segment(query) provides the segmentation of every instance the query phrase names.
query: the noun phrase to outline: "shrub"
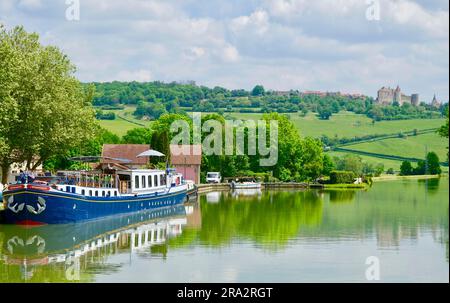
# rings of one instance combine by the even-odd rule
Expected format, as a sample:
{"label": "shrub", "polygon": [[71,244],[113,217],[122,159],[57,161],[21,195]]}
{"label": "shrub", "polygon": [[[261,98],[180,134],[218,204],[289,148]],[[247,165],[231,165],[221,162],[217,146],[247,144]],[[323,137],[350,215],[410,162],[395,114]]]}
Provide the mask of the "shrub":
{"label": "shrub", "polygon": [[403,161],[400,168],[400,175],[404,176],[407,175],[411,175],[412,173],[412,166],[410,162],[408,161]]}
{"label": "shrub", "polygon": [[354,172],[350,171],[332,171],[330,174],[330,183],[333,184],[349,184],[353,183],[355,178],[356,178],[356,174]]}
{"label": "shrub", "polygon": [[387,174],[394,175],[394,173],[395,173],[393,168],[389,168],[386,172]]}

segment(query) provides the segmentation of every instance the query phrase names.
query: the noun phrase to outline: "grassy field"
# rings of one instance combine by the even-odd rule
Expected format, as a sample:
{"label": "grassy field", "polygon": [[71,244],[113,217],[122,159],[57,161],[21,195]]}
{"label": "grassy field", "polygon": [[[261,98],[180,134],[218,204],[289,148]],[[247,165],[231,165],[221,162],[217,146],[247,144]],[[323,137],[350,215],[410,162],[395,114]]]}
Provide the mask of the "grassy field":
{"label": "grassy field", "polygon": [[416,158],[425,158],[426,150],[436,152],[441,162],[446,160],[448,142],[437,134],[432,133],[416,136],[412,136],[405,138],[395,138],[372,142],[368,142],[346,146],[347,149],[357,150],[361,151],[384,154],[398,156]]}
{"label": "grassy field", "polygon": [[132,113],[133,113],[136,107],[128,106],[121,110],[104,110],[105,113],[109,112],[113,112],[117,115],[115,120],[99,120],[99,123],[102,127],[107,129],[117,135],[121,136],[125,135],[127,131],[131,129],[140,127],[149,126],[152,122],[140,120],[135,118]]}
{"label": "grassy field", "polygon": [[[401,161],[392,160],[388,159],[384,159],[362,155],[357,155],[361,157],[363,161],[371,164],[375,166],[376,164],[381,163],[384,165],[385,170],[392,168],[396,171],[400,170]],[[328,155],[333,158],[334,157],[342,157],[348,153],[343,152],[339,152],[333,151],[331,152],[327,152]]]}
{"label": "grassy field", "polygon": [[[444,119],[417,119],[389,121],[380,121],[373,124],[371,119],[364,115],[360,115],[349,112],[342,112],[334,115],[328,120],[321,120],[313,113],[308,113],[304,118],[299,114],[287,114],[299,131],[301,136],[310,136],[318,138],[324,135],[331,137],[340,137],[338,138],[361,136],[372,134],[389,134],[407,131],[411,131],[415,129],[419,130],[439,127],[444,123]],[[262,114],[244,113],[231,113],[230,116],[235,119],[261,119]]]}

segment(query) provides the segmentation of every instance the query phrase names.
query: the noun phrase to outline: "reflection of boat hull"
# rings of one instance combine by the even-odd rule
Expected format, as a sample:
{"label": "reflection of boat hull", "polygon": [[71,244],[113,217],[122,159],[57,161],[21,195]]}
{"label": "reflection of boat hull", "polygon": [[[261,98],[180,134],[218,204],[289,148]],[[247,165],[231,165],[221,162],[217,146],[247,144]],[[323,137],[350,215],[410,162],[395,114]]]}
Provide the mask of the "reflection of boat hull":
{"label": "reflection of boat hull", "polygon": [[5,236],[4,246],[3,251],[11,253],[10,258],[19,258],[22,256],[41,256],[75,249],[75,248],[99,238],[126,230],[134,226],[139,226],[155,220],[166,218],[184,217],[186,213],[183,205],[176,205],[176,206],[145,211],[124,215],[104,218],[97,220],[79,223],[65,224],[56,226],[52,225],[47,225],[34,228],[19,228],[11,226],[4,226],[2,231]]}
{"label": "reflection of boat hull", "polygon": [[196,187],[195,188],[188,190],[186,196],[187,194],[187,200],[190,201],[194,199],[198,196],[198,191]]}
{"label": "reflection of boat hull", "polygon": [[186,195],[186,190],[171,193],[142,195],[137,196],[115,197],[90,197],[73,194],[55,190],[45,191],[34,186],[32,189],[28,188],[23,188],[16,190],[4,192],[5,210],[3,216],[6,223],[31,225],[36,224],[62,224],[95,219],[108,216],[126,214],[146,210],[173,206],[183,202]]}

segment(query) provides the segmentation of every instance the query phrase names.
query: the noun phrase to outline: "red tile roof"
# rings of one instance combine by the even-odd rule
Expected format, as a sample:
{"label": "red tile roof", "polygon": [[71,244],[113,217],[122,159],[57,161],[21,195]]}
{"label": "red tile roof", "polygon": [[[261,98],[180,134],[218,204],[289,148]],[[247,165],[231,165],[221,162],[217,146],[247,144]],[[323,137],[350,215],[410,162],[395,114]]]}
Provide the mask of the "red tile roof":
{"label": "red tile roof", "polygon": [[[137,158],[136,156],[145,151],[149,150],[151,146],[144,144],[104,144],[102,150],[102,156],[105,157],[117,158],[128,159],[132,161],[132,162],[124,164],[133,165],[145,165],[148,161],[148,157],[143,157]],[[104,160],[103,158],[102,163],[112,163],[118,161],[108,160]]]}
{"label": "red tile roof", "polygon": [[201,152],[201,145],[183,145],[183,150],[182,148],[181,154],[177,155],[175,153],[175,149],[178,146],[174,145],[170,145],[171,160],[171,164],[174,165],[180,165],[184,164],[189,165],[201,165],[201,157],[202,159]]}

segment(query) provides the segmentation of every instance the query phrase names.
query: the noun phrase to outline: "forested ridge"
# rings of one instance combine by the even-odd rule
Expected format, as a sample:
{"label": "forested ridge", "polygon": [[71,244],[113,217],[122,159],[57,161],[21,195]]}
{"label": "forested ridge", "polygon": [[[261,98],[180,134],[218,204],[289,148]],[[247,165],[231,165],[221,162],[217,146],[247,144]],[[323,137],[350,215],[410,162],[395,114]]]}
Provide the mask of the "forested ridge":
{"label": "forested ridge", "polygon": [[119,108],[125,105],[136,105],[134,115],[138,118],[144,118],[150,120],[158,119],[163,113],[179,113],[185,111],[214,112],[248,112],[267,113],[271,112],[286,113],[292,113],[299,112],[304,115],[310,112],[315,112],[322,119],[329,119],[333,114],[343,110],[365,115],[377,121],[419,118],[439,118],[443,116],[445,109],[445,105],[437,108],[423,102],[418,107],[410,104],[381,106],[374,103],[373,97],[367,96],[350,96],[333,93],[324,95],[304,94],[297,90],[282,93],[266,90],[262,85],[257,85],[250,91],[239,89],[232,90],[217,86],[213,88],[195,85],[194,83],[186,84],[173,82],[167,83],[157,81],[153,82],[116,82],[102,83],[87,83],[83,85],[95,87],[94,105],[106,109]]}

